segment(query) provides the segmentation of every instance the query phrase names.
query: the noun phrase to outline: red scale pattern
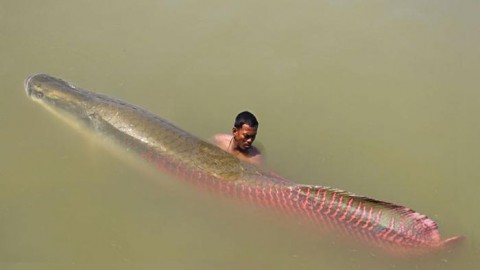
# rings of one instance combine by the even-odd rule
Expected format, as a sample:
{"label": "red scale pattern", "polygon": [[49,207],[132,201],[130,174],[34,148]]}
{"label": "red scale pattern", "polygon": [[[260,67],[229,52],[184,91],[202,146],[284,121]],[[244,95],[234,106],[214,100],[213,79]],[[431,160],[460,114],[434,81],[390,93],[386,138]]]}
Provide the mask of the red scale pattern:
{"label": "red scale pattern", "polygon": [[187,180],[208,191],[222,194],[261,208],[267,209],[311,223],[319,225],[323,230],[334,231],[383,248],[396,253],[417,253],[421,250],[426,250],[443,246],[446,242],[441,240],[435,222],[407,208],[355,195],[339,190],[324,187],[296,185],[273,174],[265,175],[246,175],[245,179],[225,180],[206,173],[188,164],[173,158],[166,158],[156,155],[144,154],[143,157],[156,165],[160,170],[168,172],[179,178]]}

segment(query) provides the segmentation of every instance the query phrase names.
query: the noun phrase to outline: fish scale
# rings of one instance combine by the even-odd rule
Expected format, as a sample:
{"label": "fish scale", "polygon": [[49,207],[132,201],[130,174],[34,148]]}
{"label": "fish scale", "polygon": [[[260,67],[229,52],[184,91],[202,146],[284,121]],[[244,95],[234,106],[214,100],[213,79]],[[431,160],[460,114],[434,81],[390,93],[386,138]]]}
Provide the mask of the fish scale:
{"label": "fish scale", "polygon": [[397,253],[418,253],[440,249],[458,241],[461,237],[453,237],[442,241],[436,223],[424,215],[405,207],[361,196],[334,188],[297,184],[278,175],[239,160],[221,149],[188,133],[164,119],[141,108],[117,99],[78,88],[69,83],[45,74],[38,74],[28,78],[25,83],[26,92],[31,98],[69,121],[80,122],[95,133],[112,140],[122,148],[135,153],[161,170],[214,192],[284,214],[291,218],[299,218],[325,230],[331,231],[369,243]]}

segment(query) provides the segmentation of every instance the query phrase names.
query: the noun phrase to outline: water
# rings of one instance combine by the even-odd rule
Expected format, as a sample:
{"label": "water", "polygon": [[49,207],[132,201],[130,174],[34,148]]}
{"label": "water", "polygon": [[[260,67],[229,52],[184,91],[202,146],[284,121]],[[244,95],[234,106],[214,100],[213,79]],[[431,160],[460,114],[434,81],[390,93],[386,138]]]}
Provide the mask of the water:
{"label": "water", "polygon": [[[480,67],[479,4],[475,1],[370,1],[149,1],[108,1],[0,1],[0,76],[2,83],[0,102],[0,239],[0,262],[3,269],[85,267],[103,269],[107,266],[144,268],[197,269],[333,269],[475,269],[479,264],[478,204],[479,112],[478,71]],[[450,253],[414,260],[394,259],[307,233],[300,228],[238,209],[227,203],[198,194],[196,190],[102,146],[102,142],[85,136],[26,99],[22,83],[27,75],[40,72],[63,78],[85,88],[117,97],[151,110],[203,138],[230,130],[235,114],[246,109],[253,111],[260,121],[258,144],[263,147],[268,167],[297,182],[331,186],[409,206],[434,218],[445,236],[463,234],[467,239],[462,248]]]}

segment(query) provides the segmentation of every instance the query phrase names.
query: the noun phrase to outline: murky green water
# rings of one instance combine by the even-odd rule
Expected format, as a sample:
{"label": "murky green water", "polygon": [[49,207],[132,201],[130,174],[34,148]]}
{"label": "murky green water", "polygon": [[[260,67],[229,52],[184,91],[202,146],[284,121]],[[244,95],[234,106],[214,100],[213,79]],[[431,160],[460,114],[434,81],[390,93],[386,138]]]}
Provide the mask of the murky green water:
{"label": "murky green water", "polygon": [[[106,269],[110,266],[140,269],[164,268],[173,269],[373,269],[473,269],[479,266],[478,207],[480,134],[479,122],[480,18],[478,1],[200,1],[0,1],[0,8],[0,240],[0,269],[63,269],[67,267]],[[234,115],[244,109],[252,110],[260,120],[258,143],[263,146],[269,168],[298,182],[331,186],[408,206],[435,218],[445,236],[463,234],[467,239],[462,248],[450,253],[408,261],[391,258],[322,238],[233,207],[227,203],[200,195],[194,189],[138,163],[126,160],[54,117],[26,98],[22,83],[27,75],[40,72],[66,79],[81,87],[115,96],[153,111],[203,138],[230,130]]]}

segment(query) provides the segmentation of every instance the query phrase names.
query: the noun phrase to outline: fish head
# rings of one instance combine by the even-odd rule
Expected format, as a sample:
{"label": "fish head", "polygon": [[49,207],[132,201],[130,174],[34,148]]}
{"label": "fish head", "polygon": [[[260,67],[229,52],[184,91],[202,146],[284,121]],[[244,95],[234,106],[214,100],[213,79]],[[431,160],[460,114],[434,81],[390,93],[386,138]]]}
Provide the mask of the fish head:
{"label": "fish head", "polygon": [[28,77],[25,81],[25,90],[28,97],[62,118],[66,116],[76,118],[88,123],[91,116],[91,110],[95,105],[95,98],[91,96],[90,92],[76,87],[65,81],[50,76],[45,74],[37,74]]}

